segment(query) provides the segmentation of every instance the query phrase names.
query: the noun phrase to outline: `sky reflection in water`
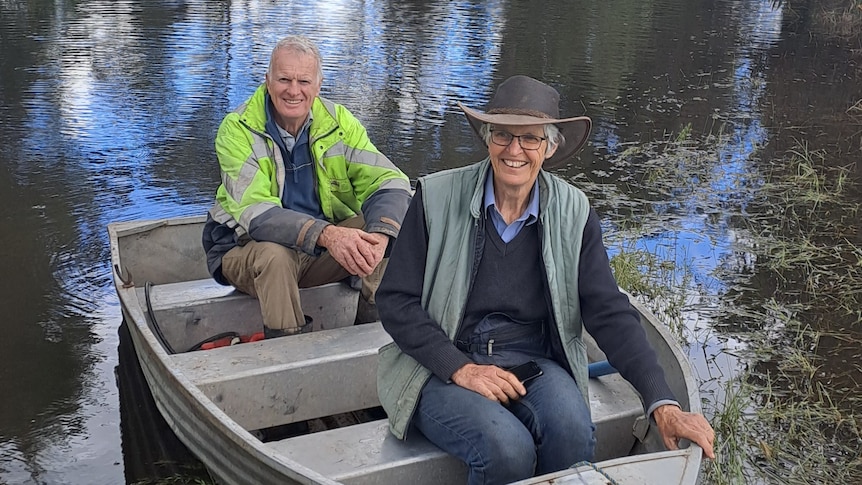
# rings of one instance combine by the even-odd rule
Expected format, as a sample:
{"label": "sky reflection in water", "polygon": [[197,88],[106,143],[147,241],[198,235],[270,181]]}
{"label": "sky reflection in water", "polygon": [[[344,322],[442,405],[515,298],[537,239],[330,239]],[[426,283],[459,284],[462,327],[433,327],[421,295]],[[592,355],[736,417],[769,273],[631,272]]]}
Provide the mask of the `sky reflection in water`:
{"label": "sky reflection in water", "polygon": [[[693,284],[708,296],[691,304],[684,323],[699,343],[688,350],[703,381],[737,368],[732,352],[743,345],[733,337],[710,332],[709,314],[727,283],[715,272],[725,267],[740,273],[753,262],[746,250],[746,235],[729,223],[726,207],[744,207],[760,183],[756,155],[771,137],[761,112],[771,91],[767,76],[770,51],[780,43],[782,10],[766,2],[721,2],[701,6],[679,1],[623,2],[611,8],[601,2],[587,2],[577,14],[552,2],[364,2],[349,0],[310,7],[301,2],[80,2],[68,7],[31,2],[15,11],[2,3],[3,26],[1,105],[0,181],[10,180],[0,199],[8,202],[24,240],[38,243],[23,248],[8,240],[8,252],[28,261],[27,274],[9,293],[10,300],[27,302],[14,315],[18,331],[2,349],[19,367],[8,369],[4,395],[27,406],[2,408],[0,422],[0,482],[117,483],[123,475],[114,375],[120,313],[111,283],[105,226],[112,221],[205,213],[219,181],[212,140],[222,116],[242,102],[262,80],[272,45],[290,29],[318,40],[325,62],[323,95],[345,104],[366,124],[374,142],[413,178],[478,159],[485,155],[454,102],[482,109],[499,80],[520,72],[543,78],[561,91],[564,114],[592,116],[595,126],[589,147],[559,175],[615,188],[607,193],[627,195],[626,179],[645,175],[620,157],[627,149],[691,129],[694,138],[722,137],[717,150],[692,179],[665,194],[631,193],[629,200],[603,200],[604,191],[591,192],[597,206],[607,210],[605,229],[611,253],[619,250],[621,202],[629,203],[635,218],[658,221],[635,240],[636,248],[693,269]],[[9,259],[7,272],[26,271]]]}

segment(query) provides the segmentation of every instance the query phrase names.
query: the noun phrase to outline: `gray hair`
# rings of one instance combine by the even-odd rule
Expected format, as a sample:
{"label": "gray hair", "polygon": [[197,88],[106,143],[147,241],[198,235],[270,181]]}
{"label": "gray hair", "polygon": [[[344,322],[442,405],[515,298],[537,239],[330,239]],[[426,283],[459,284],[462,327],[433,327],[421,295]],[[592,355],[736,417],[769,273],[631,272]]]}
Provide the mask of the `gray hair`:
{"label": "gray hair", "polygon": [[[556,147],[565,143],[565,138],[558,127],[555,124],[547,123],[543,125],[544,136],[549,142],[546,149],[545,158],[548,158],[551,151]],[[479,134],[487,146],[491,143],[491,131],[494,127],[494,125],[490,123],[483,123],[480,128]]]}
{"label": "gray hair", "polygon": [[270,76],[273,61],[277,52],[281,50],[286,50],[305,55],[311,55],[316,59],[317,65],[317,71],[318,81],[322,82],[323,78],[322,59],[319,50],[312,40],[304,36],[298,35],[290,35],[279,40],[272,51],[266,73]]}

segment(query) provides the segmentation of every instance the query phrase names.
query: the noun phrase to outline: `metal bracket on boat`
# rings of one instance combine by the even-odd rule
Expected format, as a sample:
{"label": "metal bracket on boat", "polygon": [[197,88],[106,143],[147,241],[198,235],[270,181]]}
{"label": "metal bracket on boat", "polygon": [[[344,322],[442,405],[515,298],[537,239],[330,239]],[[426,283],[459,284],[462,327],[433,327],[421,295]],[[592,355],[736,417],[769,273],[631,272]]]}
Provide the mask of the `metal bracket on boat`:
{"label": "metal bracket on boat", "polygon": [[[126,272],[122,271],[118,265],[114,264],[114,270],[119,278],[123,283],[122,287],[125,289],[130,288],[135,286],[133,281],[131,272]],[[128,275],[124,275],[125,272]]]}
{"label": "metal bracket on boat", "polygon": [[641,416],[636,419],[632,430],[633,434],[640,442],[644,442],[650,427],[650,422],[645,416]]}

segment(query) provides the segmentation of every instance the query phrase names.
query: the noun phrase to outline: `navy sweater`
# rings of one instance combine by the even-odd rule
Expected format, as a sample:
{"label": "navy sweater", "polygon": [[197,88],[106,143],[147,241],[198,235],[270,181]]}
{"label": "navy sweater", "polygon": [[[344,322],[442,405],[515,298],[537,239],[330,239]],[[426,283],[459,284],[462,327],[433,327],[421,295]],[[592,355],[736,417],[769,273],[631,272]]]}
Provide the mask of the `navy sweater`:
{"label": "navy sweater", "polygon": [[[647,406],[660,401],[673,401],[674,397],[664,381],[664,374],[640,324],[638,314],[630,305],[626,296],[620,292],[611,270],[603,242],[598,215],[591,209],[584,231],[579,266],[579,292],[582,318],[586,329],[605,353],[609,361],[642,395]],[[400,348],[443,381],[448,381],[454,372],[471,361],[448,337],[438,323],[416,302],[421,301],[425,262],[427,254],[427,237],[421,184],[418,185],[404,220],[381,284],[376,293],[376,301],[383,326]]]}

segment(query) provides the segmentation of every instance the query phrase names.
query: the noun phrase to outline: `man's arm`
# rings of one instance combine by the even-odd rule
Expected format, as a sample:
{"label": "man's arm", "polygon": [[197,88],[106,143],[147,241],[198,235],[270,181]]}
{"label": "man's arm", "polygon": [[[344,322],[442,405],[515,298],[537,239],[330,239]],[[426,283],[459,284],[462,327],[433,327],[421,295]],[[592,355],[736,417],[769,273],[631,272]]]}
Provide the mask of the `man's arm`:
{"label": "man's arm", "polygon": [[273,194],[272,184],[275,168],[271,159],[258,159],[251,148],[254,136],[239,121],[239,115],[231,113],[222,121],[215,139],[216,154],[219,162],[222,182],[217,194],[217,200],[226,213],[230,215],[251,238],[258,241],[271,241],[315,256],[322,251],[315,243],[328,222],[316,219],[306,214],[281,207],[279,196]]}
{"label": "man's arm", "polygon": [[620,291],[612,273],[602,238],[598,215],[591,209],[584,231],[579,267],[579,287],[582,315],[585,327],[606,355],[610,364],[618,370],[621,376],[631,383],[642,396],[645,406],[664,400],[675,402],[675,397],[666,382],[663,371],[641,325],[639,315],[630,304],[627,296]]}
{"label": "man's arm", "polygon": [[715,434],[703,415],[682,411],[666,382],[663,371],[640,323],[638,314],[631,306],[626,295],[620,292],[611,270],[601,236],[601,230],[597,214],[592,208],[584,232],[580,264],[581,297],[583,317],[587,331],[594,337],[612,365],[619,370],[620,374],[636,388],[641,395],[649,413],[654,418],[665,445],[670,450],[677,449],[679,440],[688,439],[698,444],[709,458],[714,458],[713,446]]}
{"label": "man's arm", "polygon": [[421,305],[427,250],[427,236],[421,186],[418,187],[405,217],[399,236],[392,249],[388,266],[375,297],[382,324],[401,350],[412,357],[443,381],[448,381],[457,370],[472,362],[450,340],[442,328]]}
{"label": "man's arm", "polygon": [[[366,199],[362,206],[362,210],[365,221],[365,232],[385,234],[393,239],[398,237],[407,210],[412,198],[408,183],[406,190],[400,182],[395,185],[399,188],[379,188]],[[392,185],[392,183],[383,185]]]}
{"label": "man's arm", "polygon": [[349,273],[367,277],[388,253],[391,241],[397,237],[410,200],[410,185],[407,176],[372,144],[363,125],[345,106],[335,104],[335,115],[343,145],[348,149],[345,154],[347,175],[353,192],[352,196],[360,207],[365,224],[364,230],[343,228],[330,225],[316,235],[316,245],[326,249]]}
{"label": "man's arm", "polygon": [[411,199],[411,191],[409,179],[388,157],[378,150],[371,141],[363,124],[344,106],[337,105],[339,127],[343,130],[344,143],[352,149],[348,158],[347,174],[366,223],[365,230],[370,233],[382,233],[394,238],[398,236],[403,219]]}
{"label": "man's arm", "polygon": [[251,219],[247,230],[250,237],[257,241],[267,241],[277,243],[289,248],[301,251],[311,255],[317,256],[322,253],[322,247],[318,245],[318,239],[326,227],[331,226],[328,221],[318,219],[301,212],[276,206],[269,208],[264,212]]}

